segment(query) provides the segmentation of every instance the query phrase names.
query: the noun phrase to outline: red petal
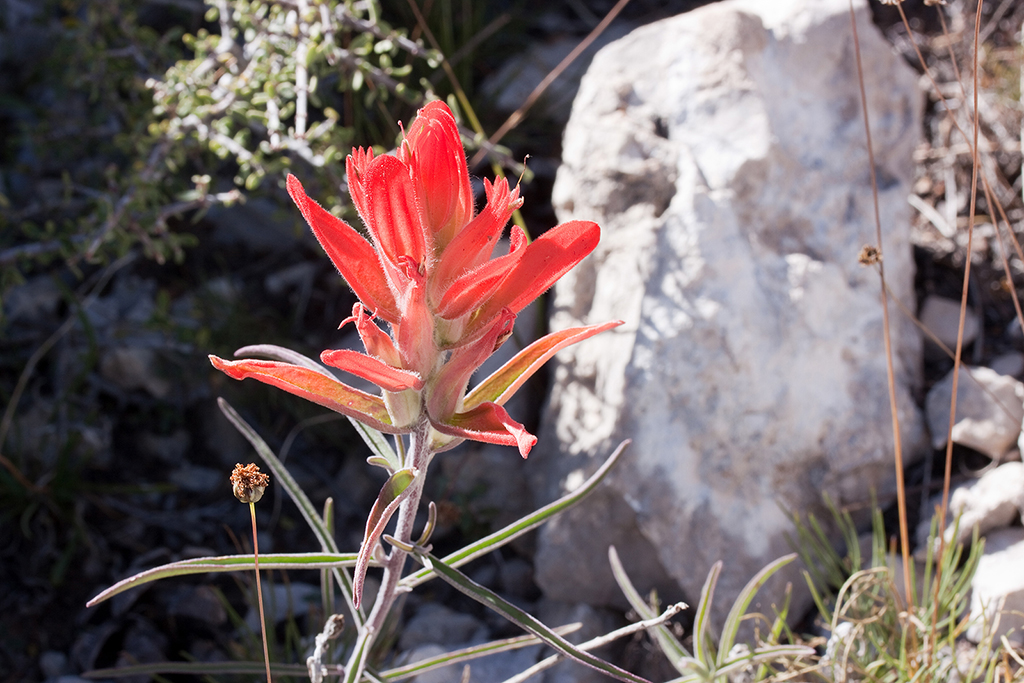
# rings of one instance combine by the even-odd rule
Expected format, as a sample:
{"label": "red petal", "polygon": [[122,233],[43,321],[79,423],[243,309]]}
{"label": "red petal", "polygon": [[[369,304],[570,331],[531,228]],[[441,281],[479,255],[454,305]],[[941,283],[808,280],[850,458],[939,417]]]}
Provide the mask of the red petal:
{"label": "red petal", "polygon": [[405,426],[394,426],[382,399],[353,388],[312,369],[276,361],[251,360],[229,361],[210,355],[210,360],[215,367],[234,379],[254,378],[264,383],[277,387],[359,421],[385,433],[405,433],[410,430]]}
{"label": "red petal", "polygon": [[487,206],[465,228],[460,231],[444,249],[436,266],[431,285],[431,298],[436,301],[439,297],[436,290],[445,288],[453,281],[464,274],[476,268],[488,259],[511,215],[524,201],[518,197],[518,186],[510,194],[507,180],[501,177],[492,185],[488,180],[484,181],[487,198]]}
{"label": "red petal", "polygon": [[299,180],[294,175],[289,175],[286,184],[290,195],[326,252],[357,297],[384,319],[394,323],[398,318],[398,309],[373,246],[357,232],[343,221],[329,213],[307,196]]}
{"label": "red petal", "polygon": [[549,334],[534,342],[521,351],[490,376],[479,384],[465,397],[464,404],[465,409],[471,409],[485,402],[493,402],[502,406],[527,379],[558,351],[604,331],[621,325],[624,321],[613,321],[593,326],[573,328]]}
{"label": "red petal", "polygon": [[502,445],[517,446],[522,456],[526,459],[532,447],[537,443],[537,438],[528,432],[523,425],[513,420],[501,406],[488,402],[480,405],[469,411],[457,413],[443,422],[432,421],[432,425],[440,432],[453,436]]}
{"label": "red petal", "polygon": [[321,353],[321,361],[326,364],[335,367],[369,381],[390,392],[398,392],[410,389],[418,390],[422,388],[423,382],[418,375],[389,365],[381,360],[353,350],[342,349],[340,350],[326,350]]}
{"label": "red petal", "polygon": [[484,302],[501,284],[522,257],[526,246],[525,234],[519,226],[513,226],[510,251],[506,255],[486,262],[478,268],[462,276],[447,289],[436,309],[437,314],[446,319],[451,320],[459,317],[482,306]]}
{"label": "red petal", "polygon": [[539,237],[529,245],[513,270],[481,308],[478,315],[465,332],[465,337],[471,337],[477,333],[505,307],[518,313],[591,252],[596,246],[600,238],[600,227],[591,221],[571,221],[555,227]]}
{"label": "red petal", "polygon": [[455,119],[447,105],[441,101],[432,101],[419,111],[406,137],[406,143],[399,150],[400,158],[410,166],[424,211],[427,227],[434,235],[439,249],[449,242],[457,231],[466,225],[472,217],[473,201],[465,154]]}
{"label": "red petal", "polygon": [[443,421],[456,412],[459,400],[465,393],[466,387],[473,373],[495,350],[500,343],[511,334],[516,315],[506,309],[486,334],[476,341],[455,350],[436,377],[432,379],[427,396],[427,411],[431,419]]}
{"label": "red petal", "polygon": [[397,264],[402,256],[411,258],[416,264],[424,264],[425,260],[427,239],[424,230],[421,213],[408,167],[394,156],[382,156],[375,159],[364,174],[364,187],[366,195],[366,213],[367,227],[373,235],[380,250],[392,263]]}

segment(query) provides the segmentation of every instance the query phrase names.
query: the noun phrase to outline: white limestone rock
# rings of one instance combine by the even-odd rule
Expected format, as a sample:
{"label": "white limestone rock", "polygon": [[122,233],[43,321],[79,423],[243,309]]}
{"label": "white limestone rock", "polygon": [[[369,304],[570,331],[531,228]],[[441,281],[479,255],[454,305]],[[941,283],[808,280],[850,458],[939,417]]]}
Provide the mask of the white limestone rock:
{"label": "white limestone rock", "polygon": [[[628,537],[632,551],[620,554],[642,592],[665,574],[695,603],[712,563],[725,559],[713,610],[719,622],[742,587],[765,564],[790,551],[784,536],[793,529],[784,509],[818,509],[825,491],[841,504],[892,491],[894,461],[878,274],[857,262],[862,245],[876,242],[870,183],[847,0],[725,1],[638,29],[599,52],[581,86],[565,136],[563,161],[553,194],[559,217],[597,220],[604,232],[596,252],[557,285],[552,305],[554,329],[621,318],[626,324],[560,354],[539,446],[528,462],[541,503],[582,481],[623,437],[635,442],[600,493],[546,526],[538,539],[537,580],[547,596],[610,605],[617,593],[605,557],[608,540]],[[908,195],[922,108],[915,75],[872,25],[865,1],[856,4],[878,173],[885,272],[896,297],[913,305]],[[906,453],[923,440],[922,421],[909,393],[920,366],[921,338],[909,322],[893,314],[892,337],[899,411]],[[751,607],[769,611],[787,581],[803,586],[792,564],[771,581]],[[799,614],[807,599],[796,594],[790,614]]]}
{"label": "white limestone rock", "polygon": [[[981,537],[993,530],[1004,528],[1024,518],[1024,463],[1018,462],[1005,463],[988,471],[978,479],[958,486],[951,492],[946,523],[945,542],[969,543],[976,528]],[[926,555],[928,530],[930,526],[930,520],[923,520],[918,528],[918,557],[922,558]],[[959,526],[955,523],[959,516]],[[935,496],[940,501],[942,496]]]}
{"label": "white limestone rock", "polygon": [[[996,460],[1016,444],[1021,432],[1021,424],[1024,419],[1024,384],[1012,377],[999,374],[987,367],[961,367],[958,380],[956,420],[952,432],[952,442],[977,450]],[[931,388],[926,399],[926,415],[932,438],[932,446],[937,449],[945,446],[948,430],[953,376],[951,372]]]}
{"label": "white limestone rock", "polygon": [[[986,537],[985,548],[972,581],[970,617],[972,622],[966,633],[968,640],[977,644],[987,632],[993,633],[997,643],[1000,636],[1007,635],[1009,640],[1018,647],[1024,644],[1024,555],[1024,528],[1008,528],[993,532]],[[994,620],[999,615],[998,628]]]}

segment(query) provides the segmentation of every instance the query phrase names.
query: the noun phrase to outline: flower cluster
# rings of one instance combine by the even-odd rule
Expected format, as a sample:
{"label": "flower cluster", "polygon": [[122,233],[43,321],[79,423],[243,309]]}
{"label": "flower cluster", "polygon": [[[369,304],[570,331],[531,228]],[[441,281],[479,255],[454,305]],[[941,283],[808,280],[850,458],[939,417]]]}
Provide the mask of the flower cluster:
{"label": "flower cluster", "polygon": [[[622,323],[614,322],[551,333],[529,346],[467,394],[467,386],[474,371],[511,335],[516,315],[595,248],[601,231],[593,221],[572,221],[558,225],[530,243],[518,225],[512,228],[508,253],[492,257],[511,214],[523,203],[517,188],[511,190],[505,178],[485,183],[486,206],[476,214],[465,155],[454,116],[444,103],[436,100],[422,108],[395,154],[375,156],[372,150],[356,149],[347,159],[348,182],[354,203],[369,232],[370,240],[309,198],[294,175],[287,178],[288,191],[330,258],[359,299],[346,323],[353,323],[367,351],[328,350],[321,353],[321,362],[376,384],[382,391],[379,397],[348,386],[323,369],[307,363],[248,359],[231,362],[211,355],[213,365],[236,379],[252,377],[318,403],[388,434],[407,433],[426,418],[432,428],[432,451],[444,450],[465,438],[517,447],[525,458],[537,439],[507,414],[502,404],[548,359],[560,349]],[[390,335],[377,322],[388,323]]]}

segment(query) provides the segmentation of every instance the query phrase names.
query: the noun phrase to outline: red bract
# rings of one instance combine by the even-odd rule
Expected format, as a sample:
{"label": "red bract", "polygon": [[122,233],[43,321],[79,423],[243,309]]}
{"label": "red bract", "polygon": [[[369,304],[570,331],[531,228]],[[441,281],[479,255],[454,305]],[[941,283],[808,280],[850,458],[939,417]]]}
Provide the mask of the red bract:
{"label": "red bract", "polygon": [[[280,361],[227,361],[211,356],[214,365],[234,378],[252,377],[313,401],[389,433],[407,433],[424,415],[436,431],[432,442],[441,450],[464,438],[516,446],[525,458],[536,439],[501,407],[513,392],[559,349],[622,323],[614,322],[551,334],[530,345],[467,396],[466,389],[472,373],[510,336],[516,315],[595,248],[601,231],[593,221],[573,221],[557,226],[529,244],[521,228],[513,227],[509,253],[492,259],[493,251],[510,217],[522,203],[518,189],[510,189],[505,178],[485,183],[486,205],[475,217],[465,155],[454,117],[444,102],[434,101],[422,108],[395,155],[375,156],[371,150],[355,149],[347,160],[348,180],[353,202],[367,229],[370,240],[310,199],[295,176],[287,177],[287,188],[306,221],[360,302],[346,321],[354,323],[367,351],[327,350],[321,356],[322,362],[376,384],[383,392],[377,397],[355,390],[324,371]],[[373,321],[374,316],[390,325],[390,335]]]}

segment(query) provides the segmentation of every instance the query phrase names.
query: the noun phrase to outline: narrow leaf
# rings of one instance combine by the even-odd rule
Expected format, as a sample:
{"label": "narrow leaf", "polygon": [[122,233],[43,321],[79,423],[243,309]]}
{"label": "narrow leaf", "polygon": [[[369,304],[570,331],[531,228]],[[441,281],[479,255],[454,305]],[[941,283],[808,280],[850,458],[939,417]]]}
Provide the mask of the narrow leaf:
{"label": "narrow leaf", "polygon": [[[111,668],[97,669],[80,674],[85,678],[94,679],[106,679],[133,676],[151,676],[161,674],[223,675],[235,674],[255,676],[262,676],[265,670],[265,662],[178,662],[168,661]],[[270,666],[272,675],[278,677],[294,677],[305,678],[309,675],[305,665],[273,663]]]}
{"label": "narrow leaf", "polygon": [[252,378],[283,390],[337,412],[364,422],[378,430],[390,433],[402,433],[409,430],[392,424],[386,406],[381,398],[358,390],[322,373],[306,367],[275,361],[252,360],[228,361],[212,355],[209,360],[215,367],[234,379]]}
{"label": "narrow leaf", "polygon": [[778,559],[766,566],[750,579],[734,602],[723,626],[721,641],[716,662],[719,667],[723,666],[726,658],[733,645],[739,628],[740,622],[755,594],[773,574],[797,558],[797,554],[793,553]]}
{"label": "narrow leaf", "polygon": [[373,551],[388,522],[408,493],[417,474],[415,470],[406,468],[395,472],[384,484],[370,512],[354,572],[354,598],[356,607],[360,605],[366,571]]}
{"label": "narrow leaf", "polygon": [[693,656],[703,664],[709,667],[713,665],[713,654],[710,639],[710,616],[715,587],[723,565],[720,559],[711,568],[703,586],[695,617],[693,637]]}
{"label": "narrow leaf", "polygon": [[[224,398],[218,398],[218,405],[225,416],[251,444],[275,476],[277,482],[285,489],[316,536],[322,547],[329,549],[330,553],[339,554],[338,546],[310,501],[301,488],[267,444]],[[365,622],[365,616],[354,603],[352,582],[347,572],[342,568],[336,568],[332,570],[352,613],[355,622],[359,627]]]}
{"label": "narrow leaf", "polygon": [[[450,651],[437,656],[417,661],[411,664],[384,671],[379,674],[382,680],[396,682],[402,680],[444,667],[469,661],[493,654],[520,649],[543,643],[540,638],[530,635],[494,641],[466,648]],[[563,636],[577,631],[583,626],[580,622],[554,628],[555,632]]]}
{"label": "narrow leaf", "polygon": [[[623,566],[614,546],[609,546],[608,553],[613,576],[633,609],[644,620],[655,618],[655,612],[643,599],[630,580]],[[688,657],[689,653],[668,628],[659,624],[652,629],[660,648],[670,662],[683,674],[688,672],[679,668],[677,662],[683,657]]]}
{"label": "narrow leaf", "polygon": [[485,587],[474,582],[468,577],[430,554],[414,550],[413,555],[426,566],[430,567],[445,581],[461,592],[493,610],[521,628],[537,636],[562,655],[614,678],[629,683],[651,683],[645,679],[631,673],[575,647],[554,631],[527,613],[513,605]]}
{"label": "narrow leaf", "polygon": [[382,433],[354,419],[349,418],[351,423],[365,443],[376,456],[381,458],[388,463],[389,472],[395,471],[401,467],[401,460],[384,437]]}
{"label": "narrow leaf", "polygon": [[[683,602],[671,606],[662,614],[650,619],[634,623],[584,642],[576,646],[579,650],[588,651],[601,647],[625,636],[634,634],[642,630],[648,630],[660,626],[680,611],[686,607]],[[523,683],[539,673],[553,666],[563,659],[562,655],[555,654],[544,659],[529,668],[506,680],[502,683]]]}
{"label": "narrow leaf", "polygon": [[[328,369],[314,360],[296,351],[280,346],[267,344],[245,346],[235,351],[235,357],[249,355],[260,356],[305,367],[320,373],[332,379],[336,379]],[[380,431],[374,429],[346,414],[347,418],[373,453],[393,464],[392,470],[400,469],[400,460]]]}
{"label": "narrow leaf", "polygon": [[[98,594],[87,603],[88,608],[94,606],[124,591],[164,578],[194,574],[254,570],[254,562],[253,555],[237,555],[235,556],[203,557],[174,562],[149,569],[122,580]],[[260,569],[323,569],[354,566],[357,556],[353,553],[344,554],[328,553],[297,553],[293,554],[260,554]]]}
{"label": "narrow leaf", "polygon": [[[442,561],[450,567],[459,567],[504,545],[539,526],[552,517],[573,506],[592,492],[614,466],[631,441],[622,441],[600,468],[575,490],[513,523],[445,557]],[[435,574],[432,570],[424,568],[401,580],[400,585],[407,589],[411,589],[433,578]]]}
{"label": "narrow leaf", "polygon": [[518,353],[509,361],[475,387],[466,397],[464,403],[464,410],[469,410],[484,402],[493,402],[502,406],[521,386],[528,379],[556,353],[565,348],[604,331],[621,325],[624,321],[612,321],[606,323],[585,327],[572,328],[549,334],[534,342]]}
{"label": "narrow leaf", "polygon": [[271,344],[258,344],[241,347],[234,352],[234,357],[251,356],[259,356],[283,362],[301,366],[320,373],[331,379],[337,379],[327,368],[311,358],[291,349]]}

